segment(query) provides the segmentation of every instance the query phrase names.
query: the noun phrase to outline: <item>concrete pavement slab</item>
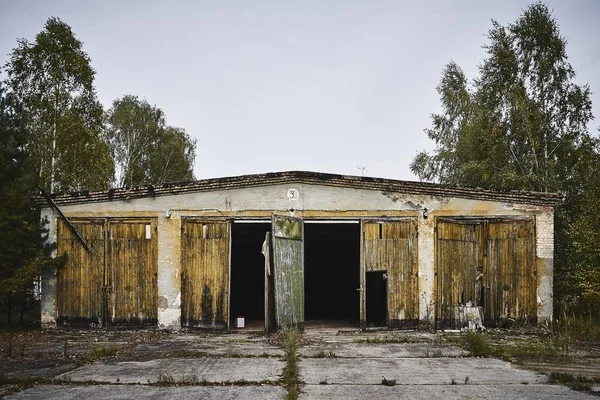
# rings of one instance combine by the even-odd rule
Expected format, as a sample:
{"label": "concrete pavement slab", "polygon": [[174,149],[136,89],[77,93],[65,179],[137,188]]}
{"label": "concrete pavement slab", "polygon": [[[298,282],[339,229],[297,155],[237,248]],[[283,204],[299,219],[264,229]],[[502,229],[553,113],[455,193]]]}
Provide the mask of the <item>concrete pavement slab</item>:
{"label": "concrete pavement slab", "polygon": [[190,353],[194,352],[201,353],[208,353],[221,356],[232,355],[248,357],[256,357],[263,356],[280,357],[284,357],[284,351],[279,347],[257,342],[258,343],[228,341],[224,342],[191,340],[189,341],[165,342],[139,344],[134,348],[134,352],[138,353],[148,353],[156,355],[160,352],[168,354],[175,354],[183,352]]}
{"label": "concrete pavement slab", "polygon": [[475,399],[524,400],[548,400],[563,399],[577,400],[590,399],[590,394],[574,391],[566,387],[558,385],[540,384],[525,385],[521,384],[511,385],[472,385],[427,385],[405,386],[399,385],[391,387],[368,385],[306,385],[301,389],[300,399],[323,400],[335,399],[356,400],[404,399],[423,400]]}
{"label": "concrete pavement slab", "polygon": [[161,387],[142,385],[99,385],[79,386],[57,385],[42,385],[5,397],[9,399],[56,400],[96,399],[127,400],[134,398],[139,398],[185,400],[190,399],[217,400],[250,399],[274,400],[284,399],[286,392],[282,387],[270,386],[236,386],[214,387],[205,386]]}
{"label": "concrete pavement slab", "polygon": [[548,378],[544,375],[519,369],[506,362],[489,358],[470,358],[362,358],[358,359],[346,358],[302,358],[299,363],[300,379],[309,384],[317,384],[324,382],[331,384],[380,384],[384,375],[388,379],[396,380],[398,384],[429,385],[441,385],[450,384],[453,379],[458,383],[464,383],[467,376],[470,384],[503,384],[526,383],[546,383]]}
{"label": "concrete pavement slab", "polygon": [[326,357],[332,355],[338,357],[399,358],[417,358],[440,357],[454,357],[465,356],[469,354],[468,352],[455,346],[443,345],[439,345],[428,343],[377,344],[355,343],[323,343],[316,345],[310,345],[302,347],[298,350],[301,356],[310,357]]}
{"label": "concrete pavement slab", "polygon": [[160,380],[171,379],[176,382],[187,380],[218,382],[231,382],[244,380],[254,382],[258,382],[267,380],[274,381],[278,380],[283,370],[284,362],[273,358],[196,358],[190,359],[173,358],[169,359],[159,359],[142,362],[120,362],[112,364],[95,363],[84,366],[75,370],[58,376],[57,378],[79,382],[91,381],[96,382],[119,383],[155,383]]}

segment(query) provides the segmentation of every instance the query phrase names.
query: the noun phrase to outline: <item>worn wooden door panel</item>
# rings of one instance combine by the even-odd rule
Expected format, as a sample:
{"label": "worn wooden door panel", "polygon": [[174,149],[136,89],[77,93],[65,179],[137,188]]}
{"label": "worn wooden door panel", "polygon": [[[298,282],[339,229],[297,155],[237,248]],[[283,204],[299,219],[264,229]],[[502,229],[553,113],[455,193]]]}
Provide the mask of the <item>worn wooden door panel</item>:
{"label": "worn wooden door panel", "polygon": [[229,283],[230,247],[230,236],[231,228],[230,223],[221,221],[202,221],[186,220],[183,227],[182,242],[182,312],[181,317],[183,326],[216,329],[227,329],[229,318],[228,293]]}
{"label": "worn wooden door panel", "polygon": [[534,224],[532,220],[511,220],[507,221],[490,221],[486,248],[487,256],[487,264],[484,272],[486,289],[485,306],[486,323],[496,325],[507,319],[536,321],[537,313],[537,283],[535,263],[535,241]]}
{"label": "worn wooden door panel", "polygon": [[62,220],[58,220],[57,231],[57,251],[59,255],[66,254],[67,258],[66,264],[57,270],[57,321],[58,325],[98,328],[102,327],[103,307],[103,296],[105,248],[104,221],[73,221],[73,225],[88,245],[90,252],[87,251]]}
{"label": "worn wooden door panel", "polygon": [[109,256],[107,266],[108,285],[111,290],[109,302],[110,321],[112,325],[123,326],[137,326],[156,325],[158,313],[158,295],[157,280],[158,266],[156,220],[122,220],[109,222]]}
{"label": "worn wooden door panel", "polygon": [[265,260],[265,332],[267,335],[275,330],[275,308],[274,285],[274,281],[272,263],[271,261],[272,255],[271,237],[270,232],[266,232],[265,238],[262,249]]}
{"label": "worn wooden door panel", "polygon": [[[387,312],[388,318],[387,325],[391,327],[414,325],[418,322],[419,315],[418,306],[418,276],[417,253],[417,234],[416,225],[413,220],[405,220],[401,221],[363,221],[363,260],[365,273],[376,271],[387,271]],[[369,296],[362,291],[361,296]],[[363,321],[366,321],[366,316],[362,316]]]}
{"label": "worn wooden door panel", "polygon": [[304,324],[304,258],[303,235],[303,221],[297,218],[273,215],[272,220],[273,271],[274,279],[275,311],[277,324],[279,328],[295,326],[303,330]]}
{"label": "worn wooden door panel", "polygon": [[446,221],[442,220],[437,222],[436,259],[436,320],[438,328],[449,328],[453,329],[460,328],[461,321],[456,320],[456,314],[457,306],[464,305],[469,302],[476,306],[477,267],[481,267],[481,241],[483,225],[482,221]]}

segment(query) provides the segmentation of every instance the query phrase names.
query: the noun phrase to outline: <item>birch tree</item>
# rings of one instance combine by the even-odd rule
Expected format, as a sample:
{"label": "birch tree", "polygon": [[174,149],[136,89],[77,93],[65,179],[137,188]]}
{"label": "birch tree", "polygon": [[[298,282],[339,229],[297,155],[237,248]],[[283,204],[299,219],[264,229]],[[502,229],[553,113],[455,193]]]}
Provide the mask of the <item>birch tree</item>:
{"label": "birch tree", "polygon": [[100,189],[107,188],[113,173],[113,167],[108,146],[103,131],[103,108],[97,100],[93,84],[95,72],[91,66],[91,59],[83,49],[83,45],[68,25],[57,18],[51,17],[32,43],[25,39],[18,39],[17,44],[4,68],[8,74],[5,83],[8,89],[7,98],[22,109],[24,121],[31,134],[27,149],[28,155],[37,172],[39,183],[52,192],[79,189]]}
{"label": "birch tree", "polygon": [[159,108],[133,95],[126,95],[119,99],[115,100],[108,114],[108,134],[115,165],[115,173],[114,184],[119,187],[126,186],[130,187],[193,179],[193,165],[195,157],[196,142],[186,134],[184,129],[168,126],[164,112]]}
{"label": "birch tree", "polygon": [[422,152],[417,155],[410,167],[419,178],[454,184],[463,184],[500,189],[520,189],[540,191],[561,191],[563,180],[568,179],[569,167],[575,160],[571,157],[589,135],[588,125],[592,118],[589,86],[575,84],[575,72],[566,55],[566,39],[560,35],[559,25],[545,4],[537,3],[527,8],[516,22],[503,26],[494,21],[487,35],[488,41],[484,46],[487,56],[479,66],[479,76],[469,84],[461,69],[454,63],[450,63],[443,72],[439,90],[443,112],[432,116],[432,127],[425,132],[438,145],[432,153]]}

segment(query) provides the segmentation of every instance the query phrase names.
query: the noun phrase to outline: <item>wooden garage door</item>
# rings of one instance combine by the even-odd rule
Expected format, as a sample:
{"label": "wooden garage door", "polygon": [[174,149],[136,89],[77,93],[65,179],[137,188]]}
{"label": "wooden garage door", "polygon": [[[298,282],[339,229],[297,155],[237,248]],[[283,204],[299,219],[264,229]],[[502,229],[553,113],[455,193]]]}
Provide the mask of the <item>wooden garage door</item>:
{"label": "wooden garage door", "polygon": [[135,326],[156,325],[158,309],[157,304],[158,289],[157,284],[158,261],[157,256],[157,238],[156,219],[148,220],[125,220],[109,222],[109,257],[107,265],[107,283],[111,291],[109,298],[109,312],[111,324],[121,326]]}
{"label": "wooden garage door", "polygon": [[182,294],[182,303],[181,318],[183,326],[216,329],[227,329],[229,317],[228,296],[230,252],[230,223],[221,221],[200,221],[188,220],[184,222],[182,237],[182,272],[181,276]]}
{"label": "wooden garage door", "polygon": [[532,220],[518,220],[514,221],[490,221],[487,239],[487,262],[484,271],[485,281],[485,316],[488,324],[497,324],[504,319],[527,320],[534,322],[537,318],[537,281],[535,263],[535,239],[534,224]]}
{"label": "wooden garage door", "polygon": [[455,329],[460,322],[456,317],[458,309],[456,307],[467,303],[476,304],[476,286],[477,268],[481,266],[481,238],[483,226],[483,222],[459,221],[438,221],[437,226],[436,257],[436,314],[437,327],[441,329],[448,328]]}
{"label": "wooden garage door", "polygon": [[105,244],[104,235],[104,221],[74,221],[73,225],[88,245],[90,252],[87,251],[63,221],[59,219],[57,227],[57,250],[59,255],[66,254],[67,258],[66,264],[57,270],[57,323],[61,325],[86,327],[91,328],[102,327],[103,295],[102,289],[104,280]]}
{"label": "wooden garage door", "polygon": [[[416,225],[413,220],[383,222],[377,221],[363,221],[363,252],[365,272],[380,271],[387,271],[387,314],[388,318],[387,325],[391,327],[403,326],[416,324],[419,318],[418,301],[418,279]],[[361,303],[365,304],[364,296],[369,294],[362,291]],[[366,316],[362,315],[361,319],[366,322]],[[363,283],[362,287],[365,288],[363,276]]]}
{"label": "wooden garage door", "polygon": [[[495,326],[508,319],[536,321],[537,311],[537,283],[535,263],[535,227],[533,219],[504,218],[489,218],[476,220],[442,219],[437,222],[436,256],[436,319],[438,328],[460,328],[463,321],[458,320],[459,313],[457,306],[469,303],[482,306],[484,313],[484,323],[489,326]],[[477,281],[477,268],[481,268],[481,279]],[[477,297],[477,287],[481,287],[482,297]]]}

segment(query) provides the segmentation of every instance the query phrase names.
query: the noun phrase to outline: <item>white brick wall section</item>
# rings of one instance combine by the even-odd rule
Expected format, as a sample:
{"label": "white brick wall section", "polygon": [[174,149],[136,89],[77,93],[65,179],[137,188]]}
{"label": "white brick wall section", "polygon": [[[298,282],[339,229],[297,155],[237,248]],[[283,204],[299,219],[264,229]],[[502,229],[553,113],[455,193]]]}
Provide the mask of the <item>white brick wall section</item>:
{"label": "white brick wall section", "polygon": [[542,258],[553,258],[554,248],[554,222],[553,213],[549,212],[545,212],[536,216],[536,226],[537,236],[536,240],[537,248],[537,257]]}

